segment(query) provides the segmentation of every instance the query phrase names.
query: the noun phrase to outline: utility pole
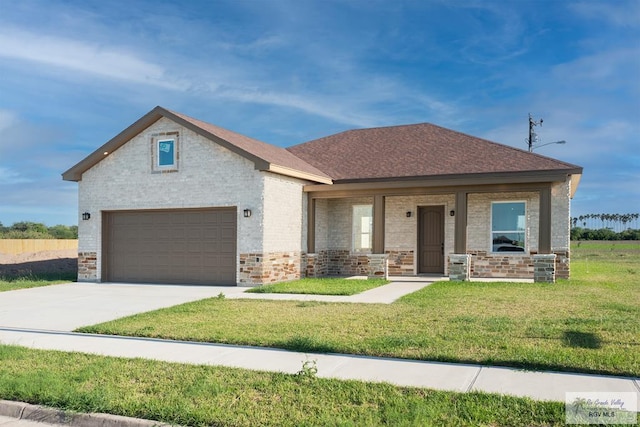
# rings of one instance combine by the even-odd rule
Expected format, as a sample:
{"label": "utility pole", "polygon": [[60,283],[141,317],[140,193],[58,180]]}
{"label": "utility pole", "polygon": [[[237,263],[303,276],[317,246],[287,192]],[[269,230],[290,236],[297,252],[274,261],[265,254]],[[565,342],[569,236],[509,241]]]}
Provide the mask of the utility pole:
{"label": "utility pole", "polygon": [[533,149],[553,144],[565,144],[567,141],[563,140],[551,142],[540,144],[534,145],[537,141],[537,136],[534,130],[534,126],[542,126],[543,122],[542,117],[539,121],[535,121],[529,112],[529,136],[526,141],[528,145],[528,151],[533,153]]}
{"label": "utility pole", "polygon": [[534,127],[540,125],[538,126],[542,126],[543,121],[542,117],[538,122],[535,122],[530,112],[529,115],[529,131],[528,146],[528,150],[529,152],[533,152],[533,146],[536,135],[534,131]]}

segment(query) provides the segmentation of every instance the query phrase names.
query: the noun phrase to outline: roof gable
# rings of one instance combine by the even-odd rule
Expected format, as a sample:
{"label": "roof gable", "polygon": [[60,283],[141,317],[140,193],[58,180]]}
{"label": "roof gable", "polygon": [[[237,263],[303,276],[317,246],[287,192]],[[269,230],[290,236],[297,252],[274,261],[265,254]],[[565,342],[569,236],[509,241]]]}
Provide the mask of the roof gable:
{"label": "roof gable", "polygon": [[564,171],[568,173],[581,173],[582,169],[578,166],[472,136],[427,123],[419,124],[363,129],[347,131],[287,148],[290,152],[328,174],[336,183],[391,179],[439,177],[482,174],[503,174],[527,172]]}
{"label": "roof gable", "polygon": [[480,176],[497,178],[504,182],[517,175],[535,175],[537,180],[574,174],[576,186],[583,169],[578,166],[427,123],[375,128],[351,130],[290,147],[286,149],[266,143],[158,106],[64,173],[63,180],[80,181],[83,173],[161,118],[165,117],[253,162],[256,169],[302,179],[321,184],[393,181],[424,179],[432,180],[475,179]]}
{"label": "roof gable", "polygon": [[280,174],[321,183],[331,183],[331,179],[323,172],[283,148],[275,146],[181,114],[157,106],[152,110],[63,174],[63,180],[78,181],[82,179],[82,174],[99,162],[107,155],[120,147],[161,118],[165,117],[190,130],[254,162],[256,169]]}

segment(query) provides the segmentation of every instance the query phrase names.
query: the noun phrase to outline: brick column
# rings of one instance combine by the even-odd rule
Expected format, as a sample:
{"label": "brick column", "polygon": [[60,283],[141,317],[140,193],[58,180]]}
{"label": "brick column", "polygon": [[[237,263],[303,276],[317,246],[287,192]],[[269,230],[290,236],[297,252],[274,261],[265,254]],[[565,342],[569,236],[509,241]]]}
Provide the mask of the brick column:
{"label": "brick column", "polygon": [[97,282],[97,252],[78,252],[78,282]]}
{"label": "brick column", "polygon": [[310,254],[306,254],[304,258],[304,266],[302,270],[304,273],[305,277],[312,278],[318,277],[318,272],[316,268],[318,261],[318,255],[314,253]]}
{"label": "brick column", "polygon": [[533,256],[534,262],[534,282],[538,282],[555,283],[555,272],[556,254],[538,254]]}
{"label": "brick column", "polygon": [[368,278],[388,278],[388,254],[368,254],[369,263]]}
{"label": "brick column", "polygon": [[466,281],[470,279],[471,254],[451,254],[449,257],[449,279],[452,281]]}
{"label": "brick column", "polygon": [[557,250],[553,252],[556,254],[556,260],[555,271],[557,279],[570,279],[570,254],[569,250],[565,251],[557,251]]}

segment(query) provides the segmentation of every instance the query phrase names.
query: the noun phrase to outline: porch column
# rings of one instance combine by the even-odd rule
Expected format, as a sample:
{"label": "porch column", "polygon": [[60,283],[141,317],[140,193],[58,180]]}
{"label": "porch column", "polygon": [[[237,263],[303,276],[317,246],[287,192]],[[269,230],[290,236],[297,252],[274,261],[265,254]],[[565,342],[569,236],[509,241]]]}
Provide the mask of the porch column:
{"label": "porch column", "polygon": [[315,253],[315,223],[316,203],[316,199],[312,197],[312,195],[308,192],[307,217],[307,253],[310,254]]}
{"label": "porch column", "polygon": [[464,191],[457,191],[455,197],[455,222],[454,245],[454,254],[466,254],[467,224],[467,197],[468,193]]}
{"label": "porch column", "polygon": [[372,253],[377,254],[384,254],[384,248],[385,244],[384,240],[385,228],[385,196],[379,195],[374,195],[373,212],[373,242]]}
{"label": "porch column", "polygon": [[538,254],[551,254],[551,232],[552,234],[551,225],[552,221],[551,216],[551,187],[547,187],[540,190],[539,203],[539,226],[538,249]]}

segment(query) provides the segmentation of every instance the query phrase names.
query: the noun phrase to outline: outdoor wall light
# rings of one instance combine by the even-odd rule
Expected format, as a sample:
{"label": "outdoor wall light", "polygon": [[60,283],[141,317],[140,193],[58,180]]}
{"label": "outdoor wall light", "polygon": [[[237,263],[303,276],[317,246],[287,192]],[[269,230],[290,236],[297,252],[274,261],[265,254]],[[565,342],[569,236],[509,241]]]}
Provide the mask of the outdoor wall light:
{"label": "outdoor wall light", "polygon": [[83,214],[82,212],[82,220],[89,220],[91,216],[92,215],[88,212],[84,212]]}
{"label": "outdoor wall light", "polygon": [[406,213],[406,217],[409,218],[412,216],[412,212],[411,211],[407,211]]}
{"label": "outdoor wall light", "polygon": [[251,217],[252,212],[251,211],[250,209],[244,209],[243,214],[244,212],[244,217],[247,218]]}
{"label": "outdoor wall light", "polygon": [[452,210],[449,212],[450,216],[454,216],[455,214],[455,212],[456,211]]}

